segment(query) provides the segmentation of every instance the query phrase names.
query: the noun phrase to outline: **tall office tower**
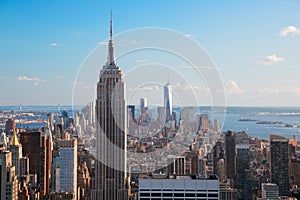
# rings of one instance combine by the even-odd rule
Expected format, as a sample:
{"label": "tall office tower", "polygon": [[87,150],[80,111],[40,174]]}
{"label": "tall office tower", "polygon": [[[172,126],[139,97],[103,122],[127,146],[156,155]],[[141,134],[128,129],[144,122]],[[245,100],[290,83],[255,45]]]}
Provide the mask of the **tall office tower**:
{"label": "tall office tower", "polygon": [[230,179],[230,184],[232,188],[235,188],[235,184],[236,168],[236,156],[235,137],[235,132],[231,131],[229,131],[225,133],[225,155],[226,171],[227,179]]}
{"label": "tall office tower", "polygon": [[213,155],[213,160],[214,158],[213,164],[214,174],[217,174],[222,183],[224,180],[225,182],[225,172],[224,168],[220,168],[221,166],[225,164],[224,161],[224,144],[223,146],[222,142],[218,141],[214,146],[212,151]]}
{"label": "tall office tower", "polygon": [[149,114],[148,116],[148,111],[147,98],[140,98],[140,122],[142,123],[146,123],[148,122]]}
{"label": "tall office tower", "polygon": [[78,185],[77,185],[80,190],[80,199],[86,199],[84,198],[88,195],[86,194],[90,194],[90,176],[88,168],[86,164],[86,162],[82,163],[84,164],[78,166],[78,172],[77,177],[78,177],[77,181]]}
{"label": "tall office tower", "polygon": [[47,116],[47,122],[48,120],[50,130],[53,131],[54,129],[54,113],[50,112],[52,113],[48,113]]}
{"label": "tall office tower", "polygon": [[29,174],[29,159],[26,157],[22,157],[20,160],[20,176],[28,176]]}
{"label": "tall office tower", "polygon": [[16,132],[14,132],[13,136],[9,144],[9,149],[12,153],[12,165],[15,166],[16,175],[19,176],[20,176],[20,160],[22,157],[22,145],[19,143]]}
{"label": "tall office tower", "polygon": [[300,186],[300,160],[294,159],[293,158],[290,162],[289,171],[290,182],[292,185],[296,185]]}
{"label": "tall office tower", "polygon": [[127,106],[128,116],[129,120],[134,120],[135,118],[135,106],[133,105],[129,105]]}
{"label": "tall office tower", "polygon": [[0,152],[0,199],[7,200],[18,200],[18,180],[16,175],[15,174],[15,166],[12,165],[12,153],[8,151],[1,149]]}
{"label": "tall office tower", "polygon": [[0,148],[2,148],[7,149],[8,141],[8,139],[5,132],[2,132],[0,136]]}
{"label": "tall office tower", "polygon": [[40,170],[41,166],[45,166],[44,161],[46,160],[41,160],[41,156],[45,156],[40,152],[45,152],[44,148],[46,147],[42,145],[41,131],[36,131],[38,132],[24,132],[20,133],[20,141],[22,145],[23,155],[29,158],[29,173],[32,174],[37,174],[37,181],[39,185],[41,178]]}
{"label": "tall office tower", "polygon": [[76,111],[74,115],[74,126],[77,128],[80,123],[79,112],[80,111]]}
{"label": "tall office tower", "polygon": [[270,141],[271,161],[271,181],[279,186],[279,195],[282,196],[288,196],[289,192],[289,178],[288,176],[289,160],[288,139],[285,138],[281,136],[274,135],[270,135]]}
{"label": "tall office tower", "polygon": [[164,108],[165,107],[157,107],[157,122],[158,120],[159,124],[161,124],[165,123],[166,116],[165,113],[166,115]]}
{"label": "tall office tower", "polygon": [[77,190],[77,142],[76,138],[71,140],[59,140],[57,141],[60,153],[59,156],[59,184],[56,188],[56,191],[63,193],[67,192],[74,193],[76,198]]}
{"label": "tall office tower", "polygon": [[49,125],[48,123],[48,125],[45,129],[43,136],[42,134],[41,145],[41,153],[40,164],[41,190],[41,194],[45,196],[49,194],[50,190],[51,175],[52,171],[51,172],[52,160],[52,153],[53,149],[52,134]]}
{"label": "tall office tower", "polygon": [[250,168],[250,159],[249,150],[250,146],[247,144],[240,144],[236,145],[237,154],[236,161],[236,186],[238,193],[239,199],[252,200],[252,186],[251,181],[249,184],[248,176],[249,178]]}
{"label": "tall office tower", "polygon": [[185,158],[184,156],[181,156],[177,157],[170,159],[172,160],[168,167],[168,174],[171,175],[182,175],[186,174],[186,163]]}
{"label": "tall office tower", "polygon": [[114,56],[114,42],[112,36],[112,18],[110,21],[110,39],[108,45],[108,54],[107,63],[105,64],[100,72],[99,81],[97,85],[96,113],[97,121],[97,132],[96,136],[97,140],[97,150],[96,152],[98,160],[96,164],[95,190],[93,192],[92,199],[96,200],[122,200],[128,198],[127,192],[125,184],[126,174],[126,146],[127,142],[126,135],[126,118],[125,95],[125,84],[123,78],[123,72],[116,63]]}
{"label": "tall office tower", "polygon": [[210,126],[209,119],[207,114],[201,114],[200,117],[199,122],[199,126],[198,130],[200,130],[205,133],[209,131],[210,130]]}
{"label": "tall office tower", "polygon": [[140,109],[142,110],[143,109],[147,109],[148,107],[147,102],[147,98],[140,98]]}
{"label": "tall office tower", "polygon": [[164,104],[166,116],[166,122],[170,121],[171,119],[172,121],[172,87],[170,83],[169,85],[169,81],[164,87]]}
{"label": "tall office tower", "polygon": [[8,135],[10,132],[11,131],[15,131],[16,127],[16,124],[15,120],[9,119],[8,119],[5,124],[5,130]]}
{"label": "tall office tower", "polygon": [[95,112],[94,107],[94,102],[92,101],[88,103],[88,115],[89,125],[95,124],[94,123],[94,117],[95,113],[93,112]]}

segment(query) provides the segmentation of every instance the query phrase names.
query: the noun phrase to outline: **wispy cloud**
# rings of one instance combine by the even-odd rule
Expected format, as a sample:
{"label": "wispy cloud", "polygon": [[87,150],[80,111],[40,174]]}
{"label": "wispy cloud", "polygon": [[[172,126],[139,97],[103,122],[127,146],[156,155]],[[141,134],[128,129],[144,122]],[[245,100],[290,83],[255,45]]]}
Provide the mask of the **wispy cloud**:
{"label": "wispy cloud", "polygon": [[240,95],[244,93],[244,89],[243,91],[238,85],[236,81],[232,80],[228,80],[226,83],[226,90],[227,94],[238,94]]}
{"label": "wispy cloud", "polygon": [[131,43],[129,44],[134,45],[142,45],[143,43],[143,41],[138,41],[134,40],[129,42]]}
{"label": "wispy cloud", "polygon": [[42,80],[40,78],[34,77],[20,76],[18,78],[19,81],[30,81],[39,82]]}
{"label": "wispy cloud", "polygon": [[263,89],[258,89],[258,92],[262,93],[273,94],[280,93],[286,91],[284,89],[276,88],[261,88]]}
{"label": "wispy cloud", "polygon": [[289,27],[282,28],[279,33],[280,36],[283,37],[290,35],[292,36],[299,35],[300,35],[300,30],[294,26],[287,26]]}
{"label": "wispy cloud", "polygon": [[45,80],[43,80],[37,77],[31,77],[23,76],[19,76],[17,79],[17,80],[22,81],[34,82],[32,83],[35,85],[39,85],[40,82],[45,82]]}
{"label": "wispy cloud", "polygon": [[189,34],[185,34],[184,36],[188,38],[195,38],[195,35]]}
{"label": "wispy cloud", "polygon": [[206,70],[219,70],[221,69],[213,66],[190,66],[186,65],[188,66],[176,66],[173,68],[182,69],[191,69]]}
{"label": "wispy cloud", "polygon": [[135,61],[138,63],[143,63],[149,61],[147,60],[139,59]]}
{"label": "wispy cloud", "polygon": [[257,65],[271,65],[285,61],[284,60],[284,58],[276,55],[274,53],[273,55],[269,55],[262,58],[264,59],[261,61],[256,62]]}
{"label": "wispy cloud", "polygon": [[196,90],[200,91],[201,90],[200,86],[194,85],[184,84],[177,82],[173,82],[175,83],[171,83],[173,90],[180,90],[185,91]]}
{"label": "wispy cloud", "polygon": [[101,41],[103,42],[99,42],[98,45],[104,45],[104,46],[108,45],[108,42],[106,41]]}
{"label": "wispy cloud", "polygon": [[55,43],[51,43],[48,45],[54,47],[59,46],[59,44],[54,42]]}
{"label": "wispy cloud", "polygon": [[161,91],[162,89],[161,87],[157,85],[152,85],[154,86],[148,85],[150,86],[145,86],[133,88],[128,88],[127,91],[130,92],[134,92],[141,91],[139,92],[148,91]]}

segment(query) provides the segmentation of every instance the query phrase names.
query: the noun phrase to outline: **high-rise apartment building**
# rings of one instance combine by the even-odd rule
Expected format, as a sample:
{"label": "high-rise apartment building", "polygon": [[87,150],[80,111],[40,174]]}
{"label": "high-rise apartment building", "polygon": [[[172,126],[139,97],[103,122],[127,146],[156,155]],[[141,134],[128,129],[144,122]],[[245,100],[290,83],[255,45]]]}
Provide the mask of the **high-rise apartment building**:
{"label": "high-rise apartment building", "polygon": [[289,148],[288,139],[285,138],[281,136],[274,135],[270,135],[270,141],[271,161],[271,179],[272,183],[277,184],[279,188],[279,195],[282,196],[288,196],[289,192],[289,175],[288,171],[289,163]]}
{"label": "high-rise apartment building", "polygon": [[74,193],[76,198],[77,190],[77,140],[75,139],[67,140],[63,139],[65,140],[59,140],[57,141],[59,149],[59,180],[58,186],[56,187],[56,191],[59,192],[63,193],[67,192]]}
{"label": "high-rise apartment building", "polygon": [[15,120],[9,119],[8,119],[5,124],[5,130],[8,135],[11,131],[15,131],[16,127],[16,123]]}
{"label": "high-rise apartment building", "polygon": [[0,149],[0,199],[7,200],[18,200],[18,181],[17,177],[15,173],[15,166],[12,165],[12,154],[11,152]]}
{"label": "high-rise apartment building", "polygon": [[252,182],[248,179],[252,177],[250,173],[250,159],[249,150],[250,146],[247,144],[239,144],[235,146],[237,150],[236,165],[236,187],[238,192],[239,198],[240,199],[248,200],[252,200]]}
{"label": "high-rise apartment building", "polygon": [[99,159],[96,161],[95,176],[95,188],[92,192],[92,199],[96,200],[122,200],[128,198],[125,182],[126,176],[126,143],[127,145],[126,136],[126,115],[127,113],[125,103],[125,85],[122,71],[115,61],[114,52],[114,42],[112,36],[112,18],[110,21],[110,39],[108,43],[108,54],[107,63],[105,64],[100,72],[99,81],[97,85],[96,114],[96,122],[97,132],[96,136],[97,142],[96,157]]}
{"label": "high-rise apartment building", "polygon": [[226,169],[226,173],[227,179],[230,179],[230,186],[233,188],[235,188],[235,184],[236,168],[236,155],[235,132],[231,131],[229,131],[225,133],[225,157]]}
{"label": "high-rise apartment building", "polygon": [[40,168],[41,164],[40,160],[41,156],[41,151],[44,147],[42,146],[41,139],[41,135],[42,135],[40,131],[35,131],[37,132],[21,132],[20,135],[20,143],[22,144],[23,156],[25,156],[29,158],[29,173],[32,174],[37,174],[37,182],[40,183],[41,176],[40,173]]}

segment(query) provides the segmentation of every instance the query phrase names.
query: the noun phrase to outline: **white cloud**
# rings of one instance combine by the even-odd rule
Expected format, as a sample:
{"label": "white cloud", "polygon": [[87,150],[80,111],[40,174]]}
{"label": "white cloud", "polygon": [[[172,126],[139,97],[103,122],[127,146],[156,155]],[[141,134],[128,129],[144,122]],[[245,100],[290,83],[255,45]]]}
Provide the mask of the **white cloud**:
{"label": "white cloud", "polygon": [[181,84],[183,83],[173,82],[175,83],[171,83],[173,90],[178,90],[187,91],[194,90],[198,90],[198,91],[202,89],[198,86],[196,85]]}
{"label": "white cloud", "polygon": [[269,55],[264,57],[263,60],[263,61],[256,62],[256,64],[261,65],[271,65],[281,62],[285,61],[284,60],[284,58],[276,55],[274,53],[273,55]]}
{"label": "white cloud", "polygon": [[131,92],[136,91],[134,92],[141,91],[162,91],[162,88],[157,85],[153,85],[155,86],[144,86],[136,88],[128,88],[127,91],[129,92]]}
{"label": "white cloud", "polygon": [[104,45],[104,46],[108,45],[108,42],[104,41],[100,42],[99,41],[98,45]]}
{"label": "white cloud", "polygon": [[280,93],[286,91],[284,89],[274,88],[264,88],[262,89],[258,89],[258,92],[263,93],[273,94]]}
{"label": "white cloud", "polygon": [[231,80],[230,80],[226,82],[226,90],[227,94],[238,94],[240,95],[244,93],[244,90],[241,89],[235,81]]}
{"label": "white cloud", "polygon": [[45,82],[45,80],[43,80],[37,77],[31,77],[23,76],[19,76],[17,79],[17,80],[22,81],[34,82],[32,83],[35,85],[39,85],[40,82]]}
{"label": "white cloud", "polygon": [[40,78],[34,77],[20,76],[18,78],[19,81],[30,81],[39,82],[42,80]]}
{"label": "white cloud", "polygon": [[138,41],[134,40],[129,43],[132,45],[142,45],[143,43],[143,41]]}
{"label": "white cloud", "polygon": [[50,43],[49,46],[55,47],[60,45],[57,43]]}
{"label": "white cloud", "polygon": [[195,38],[195,36],[191,34],[185,34],[184,36],[188,38]]}
{"label": "white cloud", "polygon": [[143,63],[148,61],[146,60],[139,59],[135,61],[138,63]]}
{"label": "white cloud", "polygon": [[176,66],[173,68],[182,69],[191,69],[206,70],[219,70],[221,69],[214,66]]}
{"label": "white cloud", "polygon": [[282,28],[279,33],[280,36],[284,37],[290,35],[294,36],[296,35],[300,35],[300,30],[297,28],[293,26],[287,26],[289,27]]}

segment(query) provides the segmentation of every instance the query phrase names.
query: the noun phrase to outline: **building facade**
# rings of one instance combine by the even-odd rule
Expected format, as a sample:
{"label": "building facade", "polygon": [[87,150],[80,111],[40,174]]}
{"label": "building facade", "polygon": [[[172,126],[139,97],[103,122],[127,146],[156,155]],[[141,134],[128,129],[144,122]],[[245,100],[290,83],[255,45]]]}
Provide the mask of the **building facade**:
{"label": "building facade", "polygon": [[167,122],[171,120],[172,120],[172,85],[168,82],[164,87],[164,105],[166,116],[166,122]]}
{"label": "building facade", "polygon": [[59,140],[57,141],[59,148],[60,153],[59,156],[59,184],[57,188],[56,189],[57,192],[65,193],[66,192],[70,193],[74,193],[76,198],[77,190],[77,141],[76,139],[73,139],[69,140]]}
{"label": "building facade", "polygon": [[235,132],[231,131],[229,131],[225,133],[225,157],[226,169],[226,173],[227,179],[230,179],[230,186],[235,189],[236,168],[236,156],[235,137]]}
{"label": "building facade", "polygon": [[289,175],[288,171],[289,163],[289,148],[288,139],[285,138],[281,136],[274,135],[270,135],[270,141],[271,161],[271,179],[272,183],[277,184],[279,188],[279,195],[282,196],[288,196],[289,194]]}
{"label": "building facade", "polygon": [[116,63],[114,56],[114,42],[112,36],[112,18],[110,24],[110,39],[108,43],[108,54],[107,63],[105,64],[100,72],[99,81],[97,85],[96,114],[96,122],[97,132],[96,137],[97,141],[96,150],[96,154],[97,160],[95,164],[95,184],[94,189],[92,192],[92,199],[96,200],[122,200],[128,198],[125,182],[126,177],[126,151],[127,147],[126,130],[126,117],[125,94],[125,84],[123,78],[123,72]]}
{"label": "building facade", "polygon": [[152,177],[145,177],[139,180],[139,200],[149,200],[156,199],[167,200],[173,199],[192,200],[198,199],[215,200],[219,199],[219,183],[218,179],[214,176],[205,176],[201,177],[193,176],[178,176],[171,178],[167,178],[167,176],[162,175],[152,175]]}

